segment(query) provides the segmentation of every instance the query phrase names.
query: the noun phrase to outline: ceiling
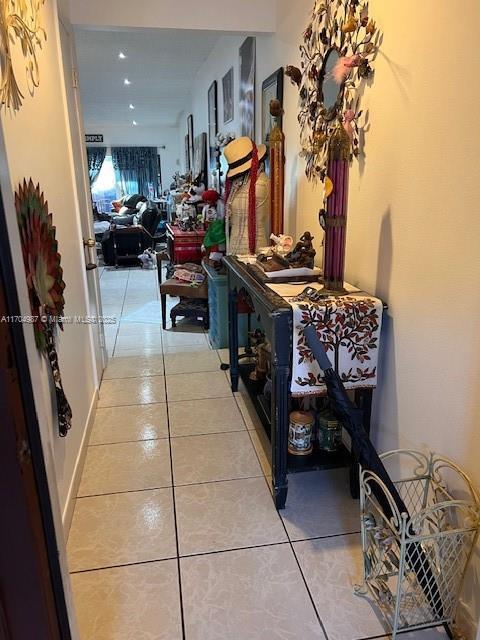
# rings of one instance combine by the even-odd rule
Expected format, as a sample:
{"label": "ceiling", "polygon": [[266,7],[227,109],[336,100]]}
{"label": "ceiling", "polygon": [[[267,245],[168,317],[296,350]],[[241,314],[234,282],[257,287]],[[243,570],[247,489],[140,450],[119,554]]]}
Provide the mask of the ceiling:
{"label": "ceiling", "polygon": [[[212,32],[165,30],[90,30],[77,28],[75,32],[82,104],[86,126],[101,125],[132,126],[133,119],[142,127],[174,126],[178,124],[180,114],[185,109],[190,91],[190,85],[200,67],[212,51],[221,34]],[[118,59],[119,51],[126,55],[126,59]],[[130,102],[135,106],[135,110],[128,109]],[[125,77],[132,83],[125,87]]]}

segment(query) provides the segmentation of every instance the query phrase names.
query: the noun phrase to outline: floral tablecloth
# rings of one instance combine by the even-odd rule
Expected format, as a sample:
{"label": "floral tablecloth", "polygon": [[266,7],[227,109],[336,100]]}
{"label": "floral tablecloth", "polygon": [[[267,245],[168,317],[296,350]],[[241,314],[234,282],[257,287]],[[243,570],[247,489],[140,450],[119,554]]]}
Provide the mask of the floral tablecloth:
{"label": "floral tablecloth", "polygon": [[317,331],[317,335],[325,347],[329,359],[342,380],[346,389],[367,388],[375,388],[377,381],[378,356],[383,308],[382,300],[362,293],[351,293],[341,297],[330,297],[318,302],[289,300],[293,310],[293,346],[291,391],[293,396],[314,395],[326,395],[326,388],[321,371],[305,341],[303,330],[307,325],[315,324]]}

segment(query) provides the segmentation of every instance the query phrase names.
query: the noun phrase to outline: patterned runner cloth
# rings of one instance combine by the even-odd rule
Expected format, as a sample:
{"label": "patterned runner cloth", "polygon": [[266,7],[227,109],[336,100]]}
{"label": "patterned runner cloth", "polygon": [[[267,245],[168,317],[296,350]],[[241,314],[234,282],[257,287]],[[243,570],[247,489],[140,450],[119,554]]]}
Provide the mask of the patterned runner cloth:
{"label": "patterned runner cloth", "polygon": [[377,381],[377,367],[383,308],[382,301],[366,294],[350,293],[341,297],[330,297],[315,303],[303,300],[299,301],[292,298],[288,300],[293,310],[293,347],[291,392],[293,396],[316,395],[326,395],[326,389],[320,369],[306,343],[303,333],[304,327],[312,324],[316,325],[318,338],[326,345],[326,352],[335,369],[340,376],[346,389],[375,388]]}

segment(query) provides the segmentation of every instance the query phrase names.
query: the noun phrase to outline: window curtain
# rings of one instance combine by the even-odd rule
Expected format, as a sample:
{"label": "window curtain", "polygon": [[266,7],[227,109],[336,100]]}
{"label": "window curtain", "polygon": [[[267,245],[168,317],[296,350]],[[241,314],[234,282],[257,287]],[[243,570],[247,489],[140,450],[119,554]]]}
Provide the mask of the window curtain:
{"label": "window curtain", "polygon": [[101,170],[103,163],[105,159],[107,148],[105,147],[87,147],[87,153],[89,176],[90,182],[90,186],[92,186],[99,174]]}
{"label": "window curtain", "polygon": [[152,196],[157,198],[158,192],[158,170],[157,147],[112,147],[112,160],[116,175],[116,179],[120,184],[122,192],[126,195],[131,195],[134,193],[138,193],[147,197]]}

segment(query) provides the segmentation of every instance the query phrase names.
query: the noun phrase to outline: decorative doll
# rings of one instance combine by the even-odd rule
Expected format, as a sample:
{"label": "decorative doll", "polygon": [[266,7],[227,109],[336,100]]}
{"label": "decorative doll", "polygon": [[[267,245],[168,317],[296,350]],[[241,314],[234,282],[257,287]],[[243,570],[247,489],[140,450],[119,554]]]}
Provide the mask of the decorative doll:
{"label": "decorative doll", "polygon": [[220,198],[220,194],[215,190],[211,189],[204,192],[202,196],[203,200],[205,204],[202,210],[202,214],[203,220],[206,226],[211,222],[219,217],[219,212],[217,209],[217,204]]}

